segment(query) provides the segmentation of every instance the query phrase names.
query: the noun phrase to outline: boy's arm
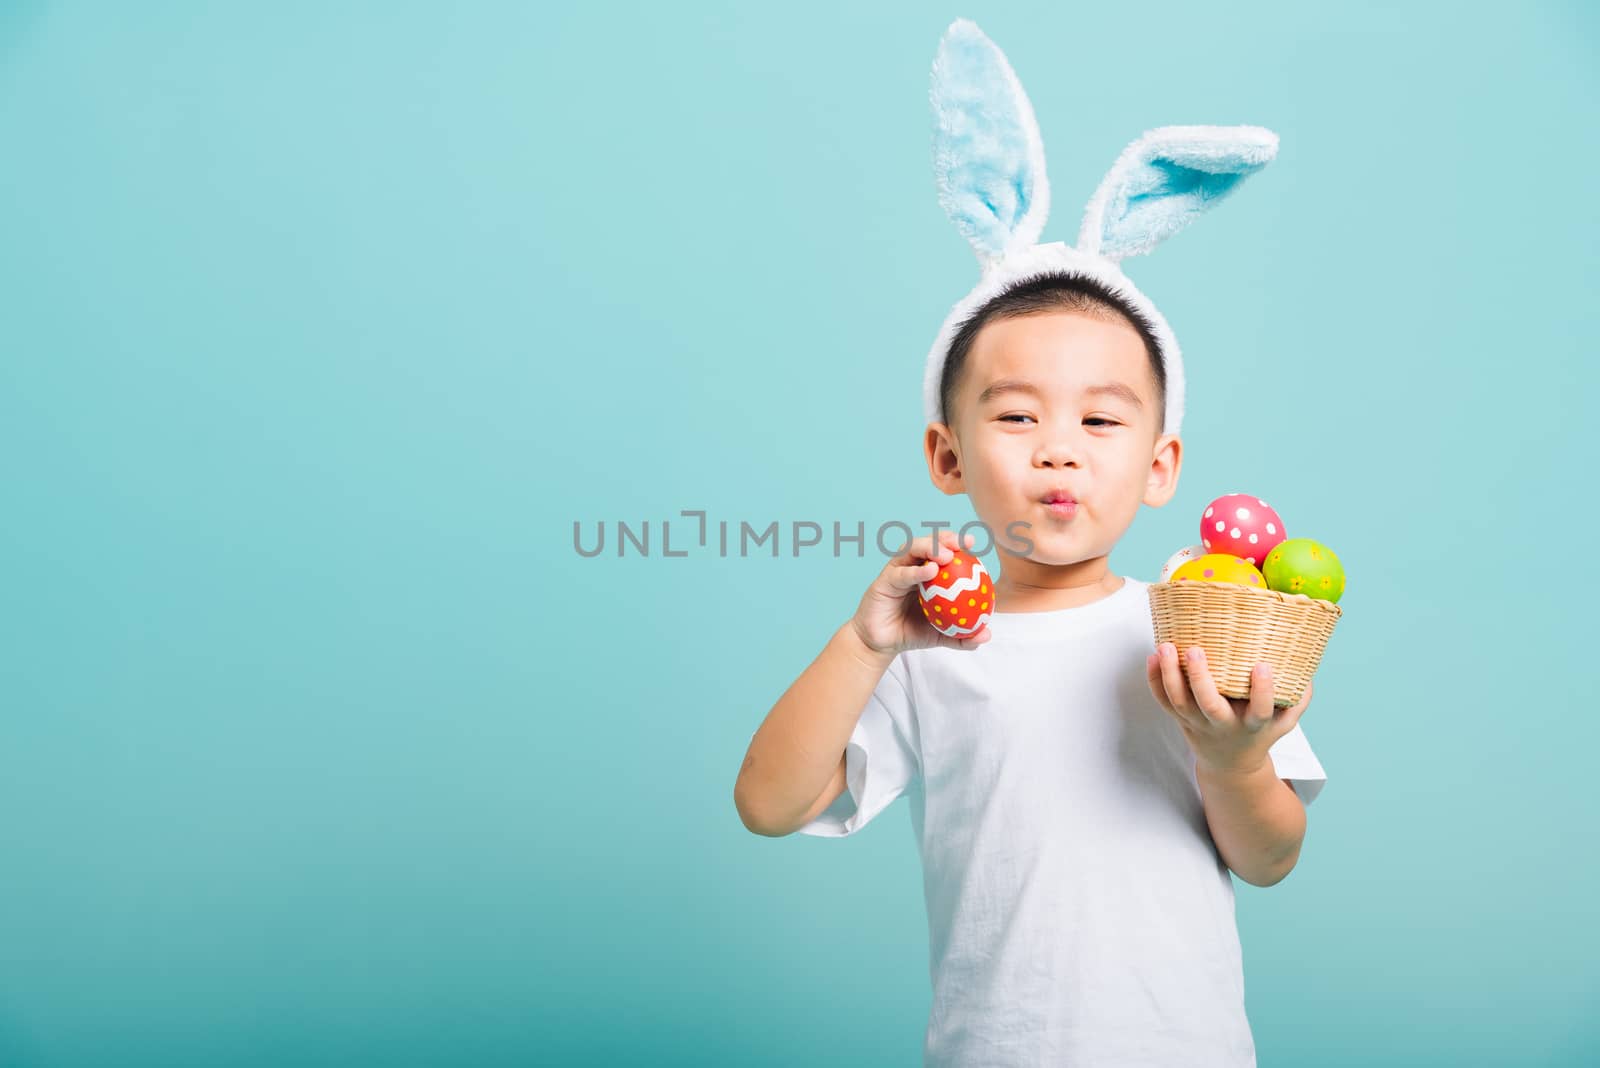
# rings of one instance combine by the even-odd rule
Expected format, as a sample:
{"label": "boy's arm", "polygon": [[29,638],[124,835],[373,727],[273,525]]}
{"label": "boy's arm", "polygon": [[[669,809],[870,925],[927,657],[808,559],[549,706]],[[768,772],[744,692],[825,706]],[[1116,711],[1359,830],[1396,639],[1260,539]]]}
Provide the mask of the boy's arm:
{"label": "boy's arm", "polygon": [[851,621],[835,632],[821,652],[779,699],[753,737],[734,787],[735,805],[745,826],[755,833],[775,837],[787,835],[808,823],[844,790],[844,754],[854,728],[894,655],[869,648]]}
{"label": "boy's arm", "polygon": [[1306,830],[1306,812],[1289,782],[1277,776],[1270,761],[1251,771],[1221,771],[1197,764],[1196,773],[1208,826],[1222,859],[1239,878],[1253,886],[1268,887],[1282,880],[1296,866]]}
{"label": "boy's arm", "polygon": [[1281,712],[1273,704],[1270,666],[1261,664],[1253,671],[1248,699],[1226,698],[1219,693],[1207,667],[1204,650],[1194,645],[1187,650],[1187,668],[1181,668],[1176,642],[1162,642],[1147,659],[1147,675],[1154,697],[1177,720],[1196,758],[1195,771],[1208,827],[1219,854],[1231,871],[1249,884],[1265,887],[1282,880],[1296,865],[1306,830],[1306,811],[1290,781],[1279,776],[1270,750],[1295,727],[1311,699],[1313,686],[1309,680],[1299,700]]}

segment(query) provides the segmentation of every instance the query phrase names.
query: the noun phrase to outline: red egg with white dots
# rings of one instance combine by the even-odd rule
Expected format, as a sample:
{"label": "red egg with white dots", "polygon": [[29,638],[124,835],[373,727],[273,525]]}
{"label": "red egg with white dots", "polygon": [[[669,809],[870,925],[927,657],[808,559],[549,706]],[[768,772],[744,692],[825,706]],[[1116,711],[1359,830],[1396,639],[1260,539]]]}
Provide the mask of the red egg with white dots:
{"label": "red egg with white dots", "polygon": [[974,635],[993,615],[996,602],[991,578],[979,558],[969,552],[956,552],[951,560],[932,579],[918,584],[919,599],[922,612],[932,626],[946,636],[964,638]]}
{"label": "red egg with white dots", "polygon": [[1250,494],[1235,493],[1216,498],[1204,511],[1200,524],[1200,540],[1207,552],[1234,555],[1259,569],[1267,554],[1287,538],[1281,516],[1263,500]]}

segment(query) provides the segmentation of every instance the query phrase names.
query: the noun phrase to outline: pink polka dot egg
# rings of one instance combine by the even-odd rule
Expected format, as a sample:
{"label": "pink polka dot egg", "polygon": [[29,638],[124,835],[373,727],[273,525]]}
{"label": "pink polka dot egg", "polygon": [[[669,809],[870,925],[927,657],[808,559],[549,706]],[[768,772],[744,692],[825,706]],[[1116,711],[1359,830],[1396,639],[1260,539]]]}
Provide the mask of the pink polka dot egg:
{"label": "pink polka dot egg", "polygon": [[1263,500],[1251,494],[1233,493],[1216,498],[1206,507],[1200,522],[1201,543],[1207,553],[1233,555],[1257,569],[1265,561],[1267,554],[1287,538],[1281,516]]}
{"label": "pink polka dot egg", "polygon": [[1209,553],[1180,565],[1174,572],[1170,581],[1176,583],[1189,581],[1237,583],[1266,590],[1268,586],[1261,572],[1246,560],[1235,555],[1224,553]]}

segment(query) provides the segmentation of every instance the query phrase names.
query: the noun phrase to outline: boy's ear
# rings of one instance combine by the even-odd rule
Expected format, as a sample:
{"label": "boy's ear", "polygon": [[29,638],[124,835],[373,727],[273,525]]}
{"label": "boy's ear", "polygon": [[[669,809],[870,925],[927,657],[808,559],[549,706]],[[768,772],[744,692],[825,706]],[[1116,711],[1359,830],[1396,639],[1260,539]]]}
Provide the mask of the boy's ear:
{"label": "boy's ear", "polygon": [[1161,435],[1156,441],[1151,467],[1148,476],[1143,503],[1152,507],[1162,507],[1174,496],[1177,487],[1182,458],[1182,441],[1177,435]]}
{"label": "boy's ear", "polygon": [[948,496],[964,492],[964,483],[959,452],[959,444],[953,432],[945,423],[929,423],[925,435],[925,453],[931,479],[934,485]]}

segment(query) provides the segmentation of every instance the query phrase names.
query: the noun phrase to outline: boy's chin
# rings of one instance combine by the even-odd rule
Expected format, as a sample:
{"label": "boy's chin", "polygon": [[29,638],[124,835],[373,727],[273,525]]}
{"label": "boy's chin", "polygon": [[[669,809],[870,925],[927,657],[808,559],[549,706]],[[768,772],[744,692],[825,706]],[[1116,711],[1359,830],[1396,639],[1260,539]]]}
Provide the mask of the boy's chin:
{"label": "boy's chin", "polygon": [[1072,544],[1066,539],[1059,539],[1062,543],[1058,544],[1054,538],[1049,542],[1036,539],[1032,551],[1025,554],[1011,553],[1013,557],[1041,567],[1067,567],[1082,564],[1102,558],[1108,554],[1095,550],[1086,550],[1080,545]]}
{"label": "boy's chin", "polygon": [[1042,567],[1063,568],[1081,565],[1103,558],[1104,554],[1092,554],[1088,555],[1076,554],[1050,555],[1036,554],[1027,558],[1029,562]]}

